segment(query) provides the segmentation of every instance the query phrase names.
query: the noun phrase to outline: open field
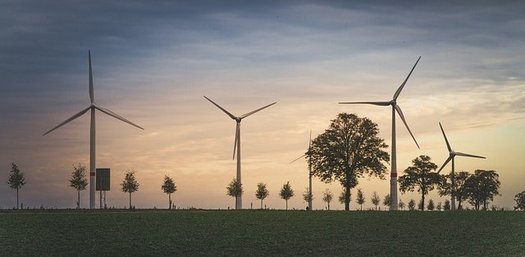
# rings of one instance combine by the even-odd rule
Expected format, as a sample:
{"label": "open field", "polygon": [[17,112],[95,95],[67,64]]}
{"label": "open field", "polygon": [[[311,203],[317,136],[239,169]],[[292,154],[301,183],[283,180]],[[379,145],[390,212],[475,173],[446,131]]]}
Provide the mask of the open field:
{"label": "open field", "polygon": [[8,212],[0,213],[0,256],[525,256],[525,212],[395,212],[291,211],[130,211],[70,211]]}

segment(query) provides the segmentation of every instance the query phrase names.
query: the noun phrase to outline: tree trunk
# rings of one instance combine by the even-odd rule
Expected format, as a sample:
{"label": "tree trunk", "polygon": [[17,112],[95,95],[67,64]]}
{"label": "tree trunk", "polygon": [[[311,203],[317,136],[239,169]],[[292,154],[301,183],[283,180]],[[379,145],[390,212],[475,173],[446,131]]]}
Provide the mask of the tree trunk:
{"label": "tree trunk", "polygon": [[131,210],[132,209],[131,202],[131,191],[129,194],[129,209]]}
{"label": "tree trunk", "polygon": [[362,204],[360,204],[360,209],[362,212]]}
{"label": "tree trunk", "polygon": [[172,206],[171,198],[171,194],[172,193],[168,194],[169,198],[169,208],[167,209],[171,210]]}
{"label": "tree trunk", "polygon": [[81,208],[80,207],[80,190],[77,190],[77,209]]}
{"label": "tree trunk", "polygon": [[350,209],[350,188],[349,186],[345,186],[345,211],[349,211]]}
{"label": "tree trunk", "polygon": [[422,197],[421,211],[424,211],[425,203],[425,195],[423,192]]}
{"label": "tree trunk", "polygon": [[16,209],[19,209],[19,190],[17,187],[16,191],[17,201]]}
{"label": "tree trunk", "polygon": [[288,199],[285,200],[286,204],[286,210],[288,210]]}
{"label": "tree trunk", "polygon": [[328,202],[328,210],[330,210],[330,202]]}
{"label": "tree trunk", "polygon": [[263,199],[261,199],[261,205],[260,209],[263,209]]}

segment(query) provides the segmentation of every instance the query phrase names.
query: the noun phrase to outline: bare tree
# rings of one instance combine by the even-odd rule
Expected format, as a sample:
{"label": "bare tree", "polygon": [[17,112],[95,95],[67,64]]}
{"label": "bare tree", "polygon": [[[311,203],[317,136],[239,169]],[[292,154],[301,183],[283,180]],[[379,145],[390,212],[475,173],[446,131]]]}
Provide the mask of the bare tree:
{"label": "bare tree", "polygon": [[[308,204],[309,202],[314,200],[313,195],[314,194],[310,194],[310,191],[308,187],[306,187],[304,192],[303,193],[303,200]],[[307,208],[308,210],[308,205]]]}
{"label": "bare tree", "polygon": [[172,209],[172,205],[171,194],[177,191],[177,187],[175,184],[175,183],[172,178],[166,175],[164,178],[164,182],[161,186],[161,190],[162,189],[164,193],[168,194],[169,202],[169,208],[167,209]]}
{"label": "bare tree", "polygon": [[77,204],[76,202],[77,207],[75,208],[79,209],[80,207],[80,195],[81,191],[85,190],[88,184],[88,183],[86,176],[87,168],[84,166],[79,163],[80,164],[74,165],[73,166],[73,170],[70,181],[70,187],[71,187],[77,190]]}
{"label": "bare tree", "polygon": [[405,204],[400,198],[398,205],[399,209],[403,210],[405,208]]}
{"label": "bare tree", "polygon": [[132,209],[131,194],[134,192],[138,191],[139,187],[139,183],[137,181],[135,177],[135,171],[131,170],[126,172],[125,177],[122,183],[121,184],[122,188],[121,188],[123,192],[128,193],[129,193],[129,207],[130,211]]}
{"label": "bare tree", "polygon": [[380,199],[378,194],[376,193],[378,192],[374,192],[372,197],[371,200],[373,204],[374,206],[375,204],[375,209],[378,210],[378,206],[380,202]]}
{"label": "bare tree", "polygon": [[327,210],[330,210],[330,204],[333,198],[333,196],[332,192],[328,189],[326,189],[323,194],[323,201],[327,203]]}
{"label": "bare tree", "polygon": [[17,164],[13,162],[11,165],[11,169],[7,184],[13,189],[16,189],[16,209],[19,209],[19,191],[23,185],[24,186],[26,182],[24,175],[19,169]]}
{"label": "bare tree", "polygon": [[356,202],[360,205],[360,209],[362,210],[362,207],[365,202],[365,198],[363,193],[361,189],[359,188],[357,192]]}

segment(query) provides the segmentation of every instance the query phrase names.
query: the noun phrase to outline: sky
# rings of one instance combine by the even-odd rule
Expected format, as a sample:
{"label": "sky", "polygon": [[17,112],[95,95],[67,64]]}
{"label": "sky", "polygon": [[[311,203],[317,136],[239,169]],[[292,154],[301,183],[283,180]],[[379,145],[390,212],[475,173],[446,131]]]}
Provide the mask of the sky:
{"label": "sky", "polygon": [[[381,138],[391,145],[391,114],[389,108],[375,106],[339,105],[338,101],[388,101],[403,81],[418,57],[423,56],[397,101],[421,147],[417,148],[399,119],[397,123],[398,174],[402,173],[418,155],[429,155],[439,167],[449,155],[437,122],[442,122],[453,150],[486,156],[487,160],[456,158],[456,170],[472,172],[476,169],[496,170],[500,176],[501,193],[492,204],[509,209],[514,205],[513,196],[525,189],[525,163],[522,150],[525,146],[525,62],[521,53],[525,52],[525,3],[518,1],[444,1],[414,4],[410,1],[160,1],[65,1],[7,0],[0,2],[0,111],[0,180],[7,181],[11,163],[16,161],[28,181],[19,194],[25,207],[74,208],[77,194],[68,184],[74,163],[89,164],[89,115],[85,115],[48,135],[42,134],[89,105],[88,84],[88,50],[92,50],[95,102],[144,127],[143,131],[101,113],[97,112],[97,167],[111,167],[111,190],[107,195],[108,206],[125,207],[129,198],[119,187],[126,171],[135,169],[140,188],[133,195],[133,203],[139,208],[166,208],[168,199],[160,188],[165,174],[174,178],[178,189],[172,199],[181,208],[226,208],[234,206],[234,199],[226,195],[226,186],[235,175],[236,162],[232,158],[235,122],[204,99],[204,94],[237,116],[276,101],[275,105],[243,120],[241,125],[243,202],[245,208],[260,206],[254,194],[259,181],[267,184],[271,195],[264,201],[268,208],[284,208],[284,201],[277,195],[283,184],[289,181],[296,194],[289,202],[290,208],[304,209],[306,205],[301,196],[308,182],[306,161],[289,162],[306,152],[310,130],[314,137],[322,133],[338,113],[346,112],[369,118],[378,124]],[[362,177],[357,187],[363,190],[367,199],[364,209],[372,206],[369,200],[374,190],[383,198],[389,191],[389,179]],[[314,209],[323,209],[322,192],[328,189],[338,196],[342,189],[338,183],[326,184],[314,178]],[[0,208],[13,208],[17,194],[3,182],[0,186]],[[416,192],[398,195],[405,202],[420,198]],[[87,207],[89,192],[82,191],[81,207]],[[437,203],[446,200],[434,191],[429,196]],[[331,209],[343,209],[342,205],[334,201]]]}

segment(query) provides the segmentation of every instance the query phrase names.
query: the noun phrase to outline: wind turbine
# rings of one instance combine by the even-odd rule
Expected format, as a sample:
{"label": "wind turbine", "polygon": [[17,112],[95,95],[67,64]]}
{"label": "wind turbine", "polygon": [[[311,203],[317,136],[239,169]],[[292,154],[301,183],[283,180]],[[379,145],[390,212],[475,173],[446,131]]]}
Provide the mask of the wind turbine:
{"label": "wind turbine", "polygon": [[449,152],[449,156],[438,171],[438,174],[448,163],[448,162],[452,161],[451,166],[452,166],[451,173],[451,209],[454,210],[456,209],[455,200],[455,193],[456,189],[455,178],[455,164],[454,160],[456,156],[461,156],[466,157],[477,158],[486,159],[486,157],[469,154],[464,153],[460,152],[456,152],[452,150],[445,133],[443,128],[440,122],[439,121],[439,125],[443,135]]}
{"label": "wind turbine", "polygon": [[[234,143],[233,159],[235,159],[235,154],[237,154],[237,172],[236,174],[238,183],[241,183],[241,155],[240,132],[240,124],[243,119],[253,114],[271,106],[278,102],[274,102],[265,106],[237,117],[232,114],[204,95],[204,98],[211,102],[214,105],[225,113],[231,118],[236,121],[236,129]],[[236,198],[235,206],[236,204],[236,209],[242,209],[242,195]]]}
{"label": "wind turbine", "polygon": [[[308,187],[310,198],[308,202],[308,209],[311,210],[312,210],[312,175],[311,158],[308,158],[309,179],[309,187]],[[309,155],[311,148],[311,144],[312,140],[311,137],[311,130],[310,133],[310,138],[308,148],[308,152],[304,154],[296,159],[290,162],[290,164],[294,162],[307,156],[310,157]]]}
{"label": "wind turbine", "polygon": [[397,99],[416,66],[421,58],[421,55],[419,57],[408,75],[402,84],[398,88],[393,96],[393,99],[389,101],[361,102],[339,102],[339,104],[368,104],[382,106],[392,106],[392,131],[391,162],[391,172],[390,191],[391,199],[390,210],[398,210],[397,183],[397,166],[396,159],[397,161],[396,150],[396,129],[395,122],[396,112],[398,113],[405,126],[413,139],[418,149],[420,148],[405,119],[403,113],[401,109],[397,103]]}
{"label": "wind turbine", "polygon": [[89,89],[90,105],[86,108],[71,117],[43,134],[44,136],[64,125],[76,119],[84,114],[88,111],[92,112],[91,113],[90,128],[90,164],[89,168],[90,172],[90,179],[89,183],[90,187],[90,205],[89,203],[90,209],[95,209],[95,193],[96,189],[95,187],[96,159],[96,137],[95,114],[95,110],[98,110],[110,116],[143,130],[143,128],[130,121],[108,109],[100,106],[95,103],[94,98],[93,77],[92,73],[91,56],[90,51],[88,51],[89,67]]}

